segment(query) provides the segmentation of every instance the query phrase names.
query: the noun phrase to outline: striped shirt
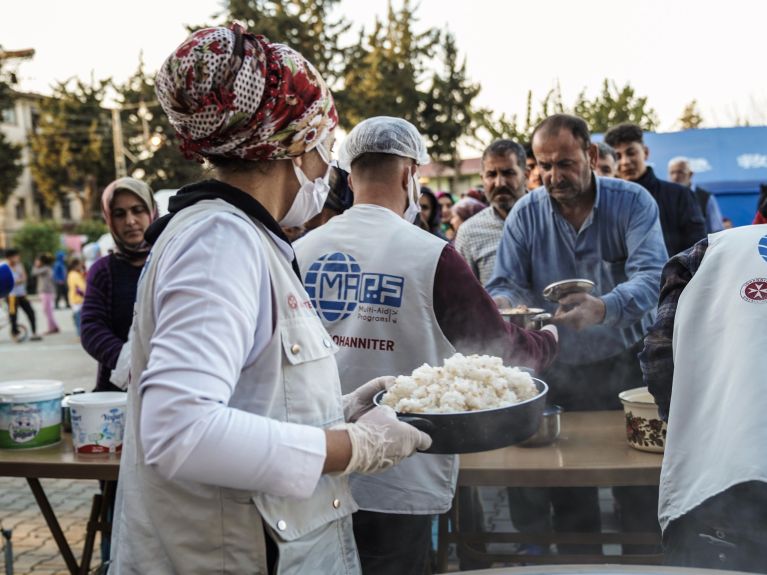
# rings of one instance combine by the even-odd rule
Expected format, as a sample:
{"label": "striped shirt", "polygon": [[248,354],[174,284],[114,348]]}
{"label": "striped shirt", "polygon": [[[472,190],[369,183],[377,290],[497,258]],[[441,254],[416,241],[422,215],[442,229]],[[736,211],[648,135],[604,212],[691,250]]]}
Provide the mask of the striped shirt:
{"label": "striped shirt", "polygon": [[459,227],[455,240],[455,248],[465,259],[475,275],[483,286],[492,278],[497,250],[503,234],[504,221],[492,207],[488,207],[469,219]]}

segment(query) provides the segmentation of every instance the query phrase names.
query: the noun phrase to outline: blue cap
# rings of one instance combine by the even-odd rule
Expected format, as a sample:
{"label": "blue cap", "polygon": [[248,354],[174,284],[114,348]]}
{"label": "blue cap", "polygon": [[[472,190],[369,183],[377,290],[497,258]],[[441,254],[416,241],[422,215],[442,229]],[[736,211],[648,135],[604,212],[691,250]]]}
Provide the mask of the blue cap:
{"label": "blue cap", "polygon": [[0,263],[0,297],[5,297],[10,293],[14,286],[14,278],[13,273],[10,267],[7,263]]}

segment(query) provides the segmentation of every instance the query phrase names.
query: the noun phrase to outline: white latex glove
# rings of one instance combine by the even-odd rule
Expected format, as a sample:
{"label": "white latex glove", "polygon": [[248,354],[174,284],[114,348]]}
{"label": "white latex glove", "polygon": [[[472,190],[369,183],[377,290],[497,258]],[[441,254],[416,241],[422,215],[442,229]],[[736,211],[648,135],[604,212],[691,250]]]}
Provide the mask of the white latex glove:
{"label": "white latex glove", "polygon": [[374,379],[364,384],[352,392],[342,396],[344,419],[347,422],[355,422],[368,411],[374,407],[373,398],[377,393],[383,390],[387,390],[395,383],[396,378],[389,376],[382,376]]}
{"label": "white latex glove", "polygon": [[393,409],[387,406],[378,406],[360,417],[356,423],[344,425],[352,443],[352,454],[349,464],[342,474],[348,474],[353,472],[370,474],[382,471],[395,465],[418,450],[427,450],[433,442],[429,436],[410,425],[399,421]]}

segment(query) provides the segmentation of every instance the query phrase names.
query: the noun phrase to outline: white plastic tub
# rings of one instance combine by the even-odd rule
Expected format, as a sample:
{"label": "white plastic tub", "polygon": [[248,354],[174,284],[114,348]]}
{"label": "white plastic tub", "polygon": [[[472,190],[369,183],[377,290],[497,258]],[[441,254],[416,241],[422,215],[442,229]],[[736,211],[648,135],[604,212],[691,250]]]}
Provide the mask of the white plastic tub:
{"label": "white plastic tub", "polygon": [[66,401],[71,413],[72,436],[74,451],[79,454],[101,454],[120,453],[122,445],[127,401],[127,394],[122,392],[95,392],[69,396]]}
{"label": "white plastic tub", "polygon": [[48,380],[20,380],[0,383],[0,449],[27,449],[44,447],[58,443],[61,439],[61,400],[63,393],[63,382]]}

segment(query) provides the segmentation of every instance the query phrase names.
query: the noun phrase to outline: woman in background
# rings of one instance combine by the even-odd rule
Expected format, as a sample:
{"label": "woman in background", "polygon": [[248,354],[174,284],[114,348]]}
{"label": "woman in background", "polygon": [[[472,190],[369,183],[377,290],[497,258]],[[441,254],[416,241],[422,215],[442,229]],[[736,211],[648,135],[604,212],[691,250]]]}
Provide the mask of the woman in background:
{"label": "woman in background", "polygon": [[150,247],[144,240],[144,233],[157,216],[157,208],[152,190],[145,182],[125,176],[113,182],[106,187],[102,195],[102,213],[115,243],[115,250],[95,262],[88,272],[86,294],[82,308],[81,327],[83,348],[99,363],[95,391],[118,391],[121,389],[110,382],[111,371],[116,368],[121,354],[127,356],[126,342],[132,321],[138,281]]}

